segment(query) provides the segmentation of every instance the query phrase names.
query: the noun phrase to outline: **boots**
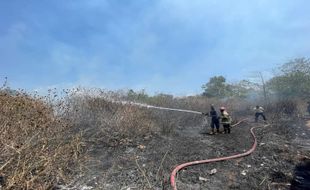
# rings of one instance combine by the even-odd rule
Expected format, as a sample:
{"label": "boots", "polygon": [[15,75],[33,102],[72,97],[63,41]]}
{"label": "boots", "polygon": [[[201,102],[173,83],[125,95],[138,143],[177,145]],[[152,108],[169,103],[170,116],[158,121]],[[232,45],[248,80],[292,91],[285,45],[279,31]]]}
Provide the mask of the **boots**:
{"label": "boots", "polygon": [[217,133],[220,133],[219,128],[217,128]]}
{"label": "boots", "polygon": [[228,127],[227,130],[228,134],[230,134],[230,127]]}
{"label": "boots", "polygon": [[225,126],[224,128],[224,134],[228,133],[227,132],[227,128]]}
{"label": "boots", "polygon": [[212,128],[210,133],[208,134],[213,135],[214,133],[214,128]]}

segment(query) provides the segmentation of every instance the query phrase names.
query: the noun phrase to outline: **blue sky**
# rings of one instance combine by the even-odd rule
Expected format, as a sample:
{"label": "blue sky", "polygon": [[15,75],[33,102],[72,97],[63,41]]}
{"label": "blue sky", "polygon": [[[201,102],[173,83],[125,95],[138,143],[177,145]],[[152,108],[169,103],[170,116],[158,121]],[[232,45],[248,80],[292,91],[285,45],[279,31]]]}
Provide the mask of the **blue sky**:
{"label": "blue sky", "polygon": [[24,88],[30,90],[38,89],[44,90],[52,87],[65,88],[80,85],[90,87],[98,87],[108,89],[145,89],[151,93],[161,92],[182,95],[200,93],[202,84],[206,83],[211,76],[222,75],[231,81],[252,77],[255,72],[260,71],[269,77],[272,69],[289,60],[298,57],[310,57],[310,1],[306,0],[285,1],[281,0],[241,0],[237,1],[225,0],[73,0],[1,0],[0,5],[0,82],[7,76],[11,87],[18,88]]}

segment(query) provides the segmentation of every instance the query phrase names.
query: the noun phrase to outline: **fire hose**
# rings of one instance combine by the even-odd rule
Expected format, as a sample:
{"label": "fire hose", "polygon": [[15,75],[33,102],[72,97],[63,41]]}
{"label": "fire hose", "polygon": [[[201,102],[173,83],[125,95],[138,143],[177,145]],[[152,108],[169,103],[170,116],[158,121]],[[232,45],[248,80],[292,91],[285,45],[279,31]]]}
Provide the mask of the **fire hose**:
{"label": "fire hose", "polygon": [[[233,155],[224,157],[213,158],[211,159],[201,160],[184,163],[180,165],[177,166],[172,172],[170,178],[171,185],[173,189],[173,190],[177,190],[176,181],[176,176],[178,172],[179,171],[186,167],[194,165],[203,164],[214,162],[222,161],[227,160],[243,157],[250,155],[256,148],[257,146],[257,141],[256,137],[254,133],[254,129],[258,127],[253,127],[250,129],[251,135],[254,141],[252,147],[248,150],[246,152]],[[233,125],[232,125],[233,127],[238,125],[243,122],[247,120],[248,119],[244,119]],[[265,126],[267,126],[266,124]]]}

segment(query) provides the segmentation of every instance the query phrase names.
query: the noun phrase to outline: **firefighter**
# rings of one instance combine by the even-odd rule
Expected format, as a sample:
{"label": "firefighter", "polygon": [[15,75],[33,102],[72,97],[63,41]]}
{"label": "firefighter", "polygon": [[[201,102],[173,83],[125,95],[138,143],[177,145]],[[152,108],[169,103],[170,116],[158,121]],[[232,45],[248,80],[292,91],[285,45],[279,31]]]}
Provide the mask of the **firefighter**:
{"label": "firefighter", "polygon": [[211,123],[210,128],[211,126],[211,130],[210,134],[212,134],[210,135],[215,134],[214,128],[216,128],[216,133],[219,133],[220,132],[219,129],[220,126],[219,119],[218,115],[214,107],[214,105],[211,105],[211,109],[209,113],[206,113],[204,114],[211,117]]}
{"label": "firefighter", "polygon": [[225,107],[221,107],[220,110],[221,113],[220,118],[221,123],[223,126],[225,135],[227,133],[229,134],[230,133],[231,123],[231,118],[227,111],[226,112],[226,108]]}
{"label": "firefighter", "polygon": [[264,108],[260,106],[257,105],[254,109],[255,113],[255,122],[259,122],[258,121],[259,116],[262,116],[264,121],[266,121],[266,118],[264,114]]}

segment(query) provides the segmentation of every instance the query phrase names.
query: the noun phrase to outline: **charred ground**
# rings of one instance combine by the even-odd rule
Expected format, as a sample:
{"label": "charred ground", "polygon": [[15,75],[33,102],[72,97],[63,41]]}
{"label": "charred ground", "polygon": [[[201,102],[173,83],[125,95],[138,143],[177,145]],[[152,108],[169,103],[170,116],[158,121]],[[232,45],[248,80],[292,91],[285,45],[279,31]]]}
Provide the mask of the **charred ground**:
{"label": "charred ground", "polygon": [[[267,109],[270,125],[264,128],[264,123],[252,123],[253,115],[249,114],[248,105],[237,101],[221,102],[226,105],[231,112],[235,121],[245,118],[250,120],[233,128],[231,134],[206,135],[202,133],[209,129],[206,123],[206,118],[201,115],[158,110],[152,110],[131,105],[124,105],[110,102],[106,95],[93,95],[68,93],[66,97],[52,103],[49,99],[22,94],[17,95],[7,94],[0,94],[3,104],[1,112],[2,132],[0,165],[1,183],[2,189],[116,189],[170,189],[169,179],[171,171],[179,164],[190,161],[226,156],[243,152],[251,147],[253,141],[248,130],[254,126],[262,126],[255,130],[258,140],[258,146],[255,152],[249,156],[233,160],[195,166],[186,168],[178,174],[177,183],[179,189],[289,189],[297,186],[296,180],[292,183],[296,165],[309,162],[309,140],[310,130],[308,120],[300,117],[298,109],[293,113],[289,113],[276,109],[284,105],[294,106],[292,102],[278,103],[273,107]],[[183,99],[164,99],[156,100],[152,105],[205,111],[210,103],[221,104],[214,100],[201,97],[191,97]],[[216,169],[216,174],[210,175],[211,169]],[[28,142],[20,146],[20,142]],[[26,135],[19,135],[21,131]]]}
{"label": "charred ground", "polygon": [[[93,178],[88,181],[88,184],[96,189],[170,189],[169,176],[174,167],[179,164],[190,161],[221,157],[243,152],[251,147],[252,143],[252,138],[249,132],[251,126],[264,125],[253,123],[245,123],[235,127],[230,135],[221,134],[212,136],[201,134],[202,126],[179,126],[175,133],[168,136],[164,136],[156,134],[133,141],[125,145],[107,148],[99,147],[94,149],[101,149],[103,152],[94,152],[94,158],[104,155],[101,159],[98,160],[98,165],[93,168]],[[302,162],[309,161],[309,129],[306,128],[303,120],[296,121],[284,121],[277,125],[273,125],[266,127],[259,128],[254,132],[257,134],[259,145],[254,153],[250,156],[234,160],[195,166],[186,168],[179,173],[177,185],[179,189],[290,189],[294,174],[295,167]],[[216,169],[217,173],[210,175],[211,169]]]}

